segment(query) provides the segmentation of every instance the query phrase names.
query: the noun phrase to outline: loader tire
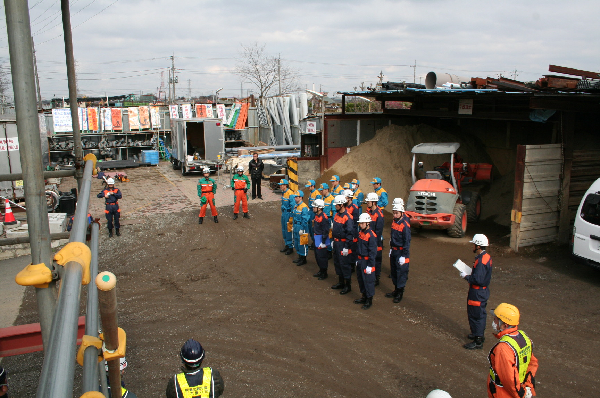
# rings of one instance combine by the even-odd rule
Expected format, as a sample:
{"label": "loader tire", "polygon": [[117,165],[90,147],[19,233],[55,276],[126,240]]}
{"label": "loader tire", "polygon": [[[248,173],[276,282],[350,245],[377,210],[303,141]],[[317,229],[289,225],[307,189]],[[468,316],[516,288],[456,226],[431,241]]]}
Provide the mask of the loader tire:
{"label": "loader tire", "polygon": [[478,222],[480,217],[481,211],[481,199],[478,192],[473,192],[470,201],[466,206],[467,213],[469,222],[474,223]]}
{"label": "loader tire", "polygon": [[468,218],[466,206],[462,204],[455,204],[453,213],[455,217],[455,221],[452,227],[447,230],[447,234],[451,237],[456,238],[460,238],[464,237],[466,232],[467,226],[467,222]]}

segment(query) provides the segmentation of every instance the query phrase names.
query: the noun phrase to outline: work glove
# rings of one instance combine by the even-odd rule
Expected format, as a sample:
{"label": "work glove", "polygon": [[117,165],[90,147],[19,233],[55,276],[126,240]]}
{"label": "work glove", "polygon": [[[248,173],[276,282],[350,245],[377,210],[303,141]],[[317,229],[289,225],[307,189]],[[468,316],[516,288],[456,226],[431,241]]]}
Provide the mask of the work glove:
{"label": "work glove", "polygon": [[390,249],[388,257],[390,257],[391,259],[392,249]]}
{"label": "work glove", "polygon": [[324,243],[321,243],[318,247],[319,249],[323,249],[327,247],[326,246]]}
{"label": "work glove", "polygon": [[526,393],[525,391],[524,398],[532,398],[532,392],[530,387],[525,387]]}
{"label": "work glove", "polygon": [[235,188],[233,187],[230,188],[233,190],[235,190]]}
{"label": "work glove", "polygon": [[467,275],[468,274],[463,271],[460,271],[460,277],[464,279]]}
{"label": "work glove", "polygon": [[334,246],[334,241],[331,241],[331,245],[330,243],[332,250]]}
{"label": "work glove", "polygon": [[243,191],[245,192],[243,193],[245,193],[249,192],[248,191],[247,187],[246,189],[245,187]]}
{"label": "work glove", "polygon": [[342,256],[347,256],[349,254],[349,250],[346,248],[345,247],[342,251]]}
{"label": "work glove", "polygon": [[406,261],[405,257],[403,256],[401,256],[398,261],[398,262],[400,265],[404,265]]}
{"label": "work glove", "polygon": [[374,268],[375,267],[366,267],[364,272],[369,275],[371,274]]}
{"label": "work glove", "polygon": [[109,192],[108,191],[105,195],[105,198],[108,198],[109,197],[111,193]]}

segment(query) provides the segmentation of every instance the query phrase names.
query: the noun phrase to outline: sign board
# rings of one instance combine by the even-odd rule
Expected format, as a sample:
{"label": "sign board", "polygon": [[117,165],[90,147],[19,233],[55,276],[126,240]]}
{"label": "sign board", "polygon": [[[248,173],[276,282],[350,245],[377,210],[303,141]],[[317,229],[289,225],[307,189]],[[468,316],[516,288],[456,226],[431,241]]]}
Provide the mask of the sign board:
{"label": "sign board", "polygon": [[223,122],[223,124],[226,120],[226,112],[225,105],[223,104],[218,104],[216,105],[217,111],[217,117],[221,119]]}
{"label": "sign board", "polygon": [[150,109],[150,114],[151,124],[153,128],[160,128],[161,126],[159,107],[155,106],[151,106]]}
{"label": "sign board", "polygon": [[56,108],[52,110],[53,122],[54,132],[57,133],[72,132],[72,122],[71,113],[69,108]]}
{"label": "sign board", "polygon": [[178,105],[170,105],[169,108],[170,113],[170,117],[171,119],[180,117],[179,116],[178,107]]}
{"label": "sign board", "polygon": [[461,114],[472,115],[473,111],[473,99],[460,99],[459,102],[458,114]]}
{"label": "sign board", "polygon": [[191,119],[192,117],[192,111],[191,104],[183,104],[181,105],[182,109],[182,118],[185,119]]}
{"label": "sign board", "polygon": [[313,121],[308,121],[307,124],[306,130],[306,134],[316,134],[317,132],[317,123]]}

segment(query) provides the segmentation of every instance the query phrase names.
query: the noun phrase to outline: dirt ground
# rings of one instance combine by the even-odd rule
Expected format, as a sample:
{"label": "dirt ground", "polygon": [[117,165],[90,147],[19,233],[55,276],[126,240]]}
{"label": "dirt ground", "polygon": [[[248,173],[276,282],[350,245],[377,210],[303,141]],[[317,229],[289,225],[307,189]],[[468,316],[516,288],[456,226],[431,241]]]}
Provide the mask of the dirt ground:
{"label": "dirt ground", "polygon": [[[179,368],[178,350],[187,338],[200,340],[207,352],[204,365],[219,369],[225,381],[225,397],[424,397],[434,388],[444,389],[454,397],[486,397],[487,353],[494,343],[489,316],[484,350],[468,351],[462,348],[469,330],[466,313],[467,284],[451,265],[458,258],[472,264],[472,245],[467,242],[476,231],[486,233],[492,243],[493,273],[488,310],[503,301],[517,305],[521,311],[521,326],[534,342],[540,366],[537,378],[538,397],[599,396],[600,340],[597,333],[600,322],[600,271],[570,261],[567,247],[547,245],[524,249],[518,255],[507,248],[509,229],[488,222],[470,226],[467,239],[451,239],[439,231],[414,232],[411,248],[411,269],[403,302],[394,304],[383,295],[392,289],[387,260],[384,256],[382,283],[377,289],[372,308],[366,311],[351,302],[360,296],[354,275],[352,292],[344,297],[331,288],[336,276],[320,282],[311,276],[318,270],[311,251],[308,264],[297,268],[292,262],[295,256],[283,256],[279,205],[277,201],[250,202],[251,219],[231,220],[231,207],[221,208],[220,223],[197,224],[198,206],[193,194],[197,177],[182,177],[164,167],[129,170],[131,182],[120,186],[124,194],[122,237],[109,239],[102,229],[100,269],[113,271],[118,279],[119,323],[127,333],[127,387],[141,397],[163,397],[167,381]],[[42,359],[42,352],[3,359],[2,365],[10,371],[10,396],[34,397]],[[28,288],[16,324],[37,322],[34,291]],[[75,397],[80,395],[80,366],[76,370]],[[390,215],[386,214],[385,239],[389,238]],[[139,202],[124,202],[126,198],[138,197]],[[330,275],[334,273],[330,260]]]}

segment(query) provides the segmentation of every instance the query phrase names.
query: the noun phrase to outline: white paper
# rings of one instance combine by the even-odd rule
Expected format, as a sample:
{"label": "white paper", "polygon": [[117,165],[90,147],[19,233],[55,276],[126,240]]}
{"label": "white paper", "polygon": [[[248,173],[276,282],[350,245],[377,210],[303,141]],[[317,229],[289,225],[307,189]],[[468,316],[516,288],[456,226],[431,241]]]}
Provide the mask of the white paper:
{"label": "white paper", "polygon": [[471,275],[472,271],[472,269],[466,264],[461,260],[459,259],[452,265],[459,271],[465,272],[467,275]]}

